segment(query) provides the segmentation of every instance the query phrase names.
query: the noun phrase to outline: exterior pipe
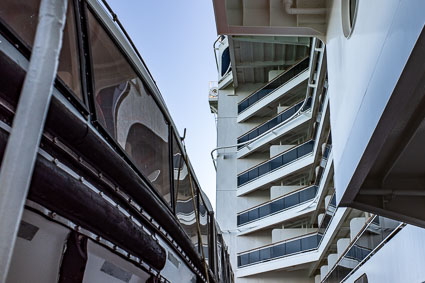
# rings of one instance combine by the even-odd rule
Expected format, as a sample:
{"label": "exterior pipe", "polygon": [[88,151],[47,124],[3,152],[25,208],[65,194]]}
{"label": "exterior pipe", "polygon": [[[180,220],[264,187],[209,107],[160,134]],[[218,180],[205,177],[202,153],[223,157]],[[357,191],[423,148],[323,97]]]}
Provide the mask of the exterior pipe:
{"label": "exterior pipe", "polygon": [[327,9],[325,8],[292,8],[293,2],[293,0],[284,0],[284,2],[285,10],[287,14],[296,15],[319,15],[326,14]]}
{"label": "exterior pipe", "polygon": [[53,83],[56,76],[59,55],[62,44],[63,31],[66,17],[67,0],[42,0],[40,5],[39,18],[34,44],[27,74],[25,78],[11,132],[0,170],[0,276],[0,282],[5,283],[7,277],[18,230],[22,216],[37,153],[52,93]]}

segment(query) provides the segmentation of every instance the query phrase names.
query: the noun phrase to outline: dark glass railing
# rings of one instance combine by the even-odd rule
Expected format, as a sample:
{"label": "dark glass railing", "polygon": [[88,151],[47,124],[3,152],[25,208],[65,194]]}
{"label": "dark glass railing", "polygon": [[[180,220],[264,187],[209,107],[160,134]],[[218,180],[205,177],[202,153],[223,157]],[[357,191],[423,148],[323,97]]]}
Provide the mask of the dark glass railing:
{"label": "dark glass railing", "polygon": [[265,162],[250,169],[238,176],[237,181],[238,187],[243,185],[274,170],[284,166],[300,158],[309,154],[313,151],[314,144],[314,140],[310,140],[310,141],[289,150]]}
{"label": "dark glass railing", "polygon": [[334,193],[333,195],[330,202],[330,203],[327,208],[322,220],[321,221],[318,225],[319,231],[319,233],[324,235],[326,232],[329,226],[336,211],[336,197]]}
{"label": "dark glass railing", "polygon": [[279,88],[285,84],[293,78],[297,76],[304,71],[309,68],[309,57],[306,57],[288,70],[267,84],[263,87],[252,94],[246,98],[238,104],[238,114],[244,111],[275,90]]}
{"label": "dark glass railing", "polygon": [[[238,138],[237,142],[238,144],[246,142],[252,140],[257,137],[278,125],[285,122],[297,112],[301,107],[304,103],[304,99],[303,101],[299,102],[293,106],[287,109],[278,115],[266,122],[253,129],[249,132],[245,134]],[[309,97],[302,111],[308,110],[307,109],[311,108],[311,102],[313,98]],[[240,145],[242,146],[238,146],[238,149],[242,148],[245,145]]]}
{"label": "dark glass railing", "polygon": [[392,235],[400,229],[400,223],[394,220],[377,216],[374,216],[365,227],[359,234],[359,235],[346,251],[338,260],[336,264],[322,282],[330,283],[331,282],[340,282],[357,268],[361,262],[365,260],[375,248],[380,247],[383,242],[386,241],[386,238]]}
{"label": "dark glass railing", "polygon": [[262,248],[253,251],[238,255],[237,259],[238,267],[242,267],[253,264],[270,260],[291,255],[316,249],[321,241],[322,235],[316,233],[300,238],[288,240],[278,243]]}
{"label": "dark glass railing", "polygon": [[250,222],[281,212],[285,210],[296,206],[312,199],[316,196],[318,187],[315,185],[302,189],[283,197],[271,201],[267,203],[242,213],[237,216],[237,225],[243,225]]}

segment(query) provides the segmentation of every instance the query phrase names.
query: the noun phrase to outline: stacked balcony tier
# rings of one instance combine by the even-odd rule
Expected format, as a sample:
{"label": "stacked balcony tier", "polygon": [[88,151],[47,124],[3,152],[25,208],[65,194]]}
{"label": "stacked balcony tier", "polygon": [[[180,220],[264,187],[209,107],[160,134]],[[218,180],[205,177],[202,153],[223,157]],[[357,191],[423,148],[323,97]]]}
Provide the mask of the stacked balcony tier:
{"label": "stacked balcony tier", "polygon": [[238,255],[237,260],[238,267],[242,267],[287,256],[309,251],[317,249],[322,238],[322,235],[316,233],[312,234],[306,235],[305,236],[280,242],[275,244]]}
{"label": "stacked balcony tier", "polygon": [[244,111],[259,101],[291,80],[309,68],[309,57],[307,57],[302,60],[293,66],[288,70],[249,96],[242,101],[238,105],[238,115]]}
{"label": "stacked balcony tier", "polygon": [[307,201],[312,200],[316,196],[318,189],[317,185],[312,185],[314,186],[307,187],[279,198],[266,203],[258,207],[254,208],[242,213],[237,216],[237,224],[238,226],[269,216],[297,206]]}
{"label": "stacked balcony tier", "polygon": [[314,140],[310,140],[310,141],[295,147],[269,160],[250,169],[243,173],[238,176],[237,181],[238,187],[242,186],[254,180],[275,170],[287,165],[292,162],[313,152],[314,146]]}
{"label": "stacked balcony tier", "polygon": [[[238,138],[237,143],[239,144],[247,142],[252,140],[266,132],[271,129],[285,122],[295,114],[296,114],[303,105],[305,101],[304,100],[297,103],[266,122],[253,129],[247,133]],[[311,96],[306,102],[302,110],[304,111],[311,108]],[[238,149],[242,148],[245,145],[239,145]]]}

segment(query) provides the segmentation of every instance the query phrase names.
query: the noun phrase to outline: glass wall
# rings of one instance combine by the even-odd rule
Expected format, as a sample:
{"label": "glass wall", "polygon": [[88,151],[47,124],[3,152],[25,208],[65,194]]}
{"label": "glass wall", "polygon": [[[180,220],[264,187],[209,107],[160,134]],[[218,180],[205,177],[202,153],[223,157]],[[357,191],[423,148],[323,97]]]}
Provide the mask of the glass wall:
{"label": "glass wall", "polygon": [[153,98],[149,90],[117,47],[89,10],[88,14],[89,26],[89,36],[92,54],[95,91],[94,96],[97,121],[108,133],[125,151],[136,166],[153,185],[162,197],[170,204],[171,200],[169,166],[169,126],[163,114]]}
{"label": "glass wall", "polygon": [[[84,100],[81,88],[81,80],[79,52],[78,45],[76,27],[75,16],[73,6],[73,1],[68,1],[67,15],[63,38],[62,48],[60,54],[57,75],[73,93],[77,97],[82,101]],[[12,30],[28,48],[32,48],[38,21],[38,16],[40,0],[2,0],[0,7],[0,18],[1,22]]]}

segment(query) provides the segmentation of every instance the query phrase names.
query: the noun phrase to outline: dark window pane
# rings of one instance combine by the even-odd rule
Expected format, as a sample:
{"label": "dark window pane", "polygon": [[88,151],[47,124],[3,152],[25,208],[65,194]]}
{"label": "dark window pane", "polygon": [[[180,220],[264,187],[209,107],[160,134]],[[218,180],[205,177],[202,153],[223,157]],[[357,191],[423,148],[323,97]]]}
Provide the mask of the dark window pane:
{"label": "dark window pane", "polygon": [[240,264],[241,266],[249,264],[249,254],[245,254],[240,256],[239,255],[240,260]]}
{"label": "dark window pane", "polygon": [[304,202],[308,200],[310,200],[314,198],[316,194],[316,187],[311,187],[309,188],[299,192],[299,194],[300,202]]}
{"label": "dark window pane", "polygon": [[250,106],[257,102],[258,98],[258,97],[254,95],[254,96],[249,97],[248,102]]}
{"label": "dark window pane", "polygon": [[274,258],[286,255],[286,247],[285,243],[281,244],[278,245],[274,246],[273,246],[271,251],[272,253],[272,258]]}
{"label": "dark window pane", "polygon": [[247,172],[243,174],[239,176],[238,177],[238,186],[243,185],[245,183],[249,181],[249,173]]}
{"label": "dark window pane", "polygon": [[221,67],[221,76],[223,76],[226,72],[228,70],[230,63],[230,54],[228,46],[223,52],[222,54]]}
{"label": "dark window pane", "polygon": [[311,149],[309,145],[310,144],[305,144],[297,148],[298,152],[298,157],[301,157],[309,153],[311,153]]}
{"label": "dark window pane", "polygon": [[259,207],[259,217],[263,217],[269,215],[271,212],[271,206],[272,205],[269,204]]}
{"label": "dark window pane", "polygon": [[256,251],[249,253],[249,262],[252,263],[258,262],[260,259],[259,255],[259,251]]}
{"label": "dark window pane", "polygon": [[258,167],[256,168],[251,169],[248,173],[249,177],[249,180],[252,180],[258,177]]}
{"label": "dark window pane", "polygon": [[[81,86],[79,52],[77,38],[74,11],[72,1],[68,1],[67,16],[64,30],[62,47],[59,58],[59,63],[57,73],[58,77],[67,85],[80,100],[83,100]],[[38,22],[38,16],[40,0],[2,0],[0,7],[0,17],[20,38],[27,46],[32,47]]]}
{"label": "dark window pane", "polygon": [[286,208],[289,208],[298,204],[299,204],[299,194],[297,193],[295,193],[287,197],[285,197],[285,202]]}
{"label": "dark window pane", "polygon": [[170,204],[171,199],[170,193],[168,132],[169,128],[164,116],[146,86],[138,77],[126,59],[105,31],[88,10],[90,43],[92,50],[93,68],[95,87],[95,99],[97,120],[108,132],[125,150],[137,167],[152,184],[162,197]]}
{"label": "dark window pane", "polygon": [[286,164],[291,162],[295,160],[296,158],[297,160],[297,153],[296,149],[292,149],[288,151],[284,154],[283,159],[283,164]]}
{"label": "dark window pane", "polygon": [[270,259],[271,257],[271,249],[273,248],[266,248],[259,251],[260,255],[259,254],[260,259],[259,259],[260,261]]}
{"label": "dark window pane", "polygon": [[258,136],[257,131],[258,130],[254,130],[248,134],[248,140],[251,140]]}
{"label": "dark window pane", "polygon": [[271,213],[274,213],[284,209],[284,199],[281,199],[271,202],[270,207],[271,205]]}
{"label": "dark window pane", "polygon": [[259,213],[258,209],[254,209],[248,212],[249,216],[249,221],[251,221],[255,220],[259,218]]}
{"label": "dark window pane", "polygon": [[270,161],[271,165],[271,170],[273,170],[281,166],[282,166],[282,156],[279,156],[274,158]]}
{"label": "dark window pane", "polygon": [[259,176],[263,175],[269,172],[270,170],[270,164],[271,166],[270,162],[266,162],[268,163],[265,163],[258,167],[259,172]]}
{"label": "dark window pane", "polygon": [[303,252],[304,250],[308,250],[312,249],[317,248],[318,244],[316,235],[310,237],[308,237],[301,239],[301,244]]}
{"label": "dark window pane", "polygon": [[273,119],[268,122],[269,127],[270,129],[276,126],[277,124],[278,126],[278,119],[277,117]]}
{"label": "dark window pane", "polygon": [[301,240],[292,240],[294,241],[287,242],[286,245],[286,254],[288,254],[288,255],[293,253],[297,253],[297,252],[301,251]]}
{"label": "dark window pane", "polygon": [[244,213],[240,215],[239,216],[240,223],[237,224],[241,225],[245,223],[248,222],[249,222],[249,215],[247,211],[246,213]]}
{"label": "dark window pane", "polygon": [[263,125],[258,128],[258,135],[260,135],[266,132],[269,128],[269,127],[268,123],[267,123]]}

